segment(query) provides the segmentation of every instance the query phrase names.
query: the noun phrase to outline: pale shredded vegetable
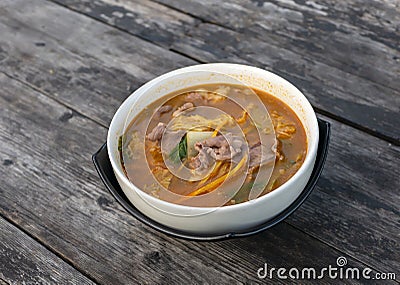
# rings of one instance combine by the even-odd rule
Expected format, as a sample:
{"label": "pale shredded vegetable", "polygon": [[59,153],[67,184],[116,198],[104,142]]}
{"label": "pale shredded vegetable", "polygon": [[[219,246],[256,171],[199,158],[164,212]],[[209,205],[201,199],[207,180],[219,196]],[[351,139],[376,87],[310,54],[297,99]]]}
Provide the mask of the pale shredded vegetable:
{"label": "pale shredded vegetable", "polygon": [[198,129],[198,126],[204,126],[205,130],[207,128],[215,129],[220,126],[226,125],[231,126],[234,124],[234,119],[229,115],[225,114],[221,114],[216,118],[208,119],[200,115],[194,115],[186,116],[182,115],[176,118],[171,126],[171,130],[175,131],[180,130],[189,130]]}

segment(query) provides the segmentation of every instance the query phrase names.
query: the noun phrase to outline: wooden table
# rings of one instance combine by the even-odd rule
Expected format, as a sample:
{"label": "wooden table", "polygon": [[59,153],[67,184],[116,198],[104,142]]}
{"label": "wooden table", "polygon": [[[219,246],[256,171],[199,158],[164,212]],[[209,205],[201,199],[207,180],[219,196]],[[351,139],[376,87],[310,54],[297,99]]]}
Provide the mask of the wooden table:
{"label": "wooden table", "polygon": [[[311,280],[258,279],[257,270],[262,266],[292,268],[336,266],[337,257],[345,257],[350,267],[371,268],[372,274],[394,272],[397,280],[370,283],[395,284],[399,281],[400,249],[399,245],[400,105],[400,4],[398,0],[301,1],[271,0],[238,1],[126,0],[1,0],[0,5],[0,164],[0,284],[182,284],[291,283],[296,282],[307,283]],[[179,67],[206,62],[232,62],[249,64],[270,70],[288,79],[303,91],[321,118],[332,123],[332,135],[328,159],[316,189],[301,208],[279,225],[252,237],[215,242],[195,242],[169,237],[141,223],[126,212],[114,199],[101,182],[91,161],[91,156],[106,140],[107,128],[116,109],[132,91],[156,76]],[[330,284],[340,281],[324,278],[317,284]],[[353,284],[367,281],[352,279],[339,282]]]}

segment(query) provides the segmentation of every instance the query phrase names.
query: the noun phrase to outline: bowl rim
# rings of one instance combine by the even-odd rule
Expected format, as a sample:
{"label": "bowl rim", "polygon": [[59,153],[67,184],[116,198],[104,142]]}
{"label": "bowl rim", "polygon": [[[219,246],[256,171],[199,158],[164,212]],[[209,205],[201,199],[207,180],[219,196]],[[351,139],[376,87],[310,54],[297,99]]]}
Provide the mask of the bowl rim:
{"label": "bowl rim", "polygon": [[[204,211],[212,212],[219,211],[242,210],[252,205],[260,203],[279,195],[284,191],[291,187],[296,181],[300,177],[307,171],[308,166],[312,167],[315,162],[318,147],[319,137],[319,130],[317,118],[314,110],[310,103],[303,93],[293,84],[286,79],[270,71],[253,66],[241,64],[229,63],[209,63],[205,64],[199,64],[188,66],[170,71],[154,78],[133,91],[121,104],[115,113],[110,124],[107,137],[107,149],[109,158],[114,172],[123,182],[129,186],[131,191],[141,191],[138,196],[145,195],[146,199],[141,198],[152,207],[160,210],[147,200],[153,201],[167,207],[174,207],[181,210]],[[307,116],[311,116],[311,125],[316,132],[313,144],[309,145],[305,160],[301,166],[291,178],[279,187],[270,192],[258,197],[255,199],[237,204],[215,207],[196,207],[177,204],[165,201],[148,194],[135,185],[125,175],[119,168],[120,158],[115,156],[111,148],[111,143],[113,130],[118,127],[116,122],[128,102],[133,99],[130,98],[141,91],[143,95],[155,84],[177,74],[193,71],[198,71],[197,68],[219,68],[217,67],[234,68],[244,68],[258,72],[265,73],[268,77],[272,77],[293,89],[294,93],[302,98],[301,106],[308,110],[312,110],[311,114],[306,110]],[[182,217],[189,217],[184,215],[174,214],[167,212],[161,211],[170,215],[176,215]],[[310,143],[308,139],[308,144]]]}

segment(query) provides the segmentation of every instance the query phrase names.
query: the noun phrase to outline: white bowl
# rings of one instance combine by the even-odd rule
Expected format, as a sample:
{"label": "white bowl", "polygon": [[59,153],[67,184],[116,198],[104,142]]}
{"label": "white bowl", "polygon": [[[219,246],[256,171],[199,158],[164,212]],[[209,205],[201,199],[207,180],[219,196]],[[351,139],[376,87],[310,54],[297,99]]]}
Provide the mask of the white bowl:
{"label": "white bowl", "polygon": [[[240,231],[262,224],[277,215],[291,204],[301,193],[310,177],[316,158],[319,136],[317,119],[312,107],[306,98],[296,87],[276,74],[251,66],[223,63],[216,63],[191,66],[176,70],[155,78],[135,91],[124,101],[114,116],[109,129],[107,141],[108,154],[115,174],[120,186],[132,204],[145,215],[158,222],[172,228],[194,234],[222,234]],[[215,81],[214,73],[223,73],[238,79],[248,85],[266,91],[280,99],[292,108],[302,122],[306,132],[308,147],[305,161],[295,175],[280,187],[269,193],[251,201],[235,205],[221,207],[212,209],[186,206],[166,202],[144,193],[128,180],[123,171],[118,150],[118,138],[122,135],[125,122],[133,103],[135,103],[137,112],[159,98],[171,92],[196,85],[212,83],[222,83]],[[198,72],[203,76],[194,76]],[[205,72],[211,75],[204,77]]]}

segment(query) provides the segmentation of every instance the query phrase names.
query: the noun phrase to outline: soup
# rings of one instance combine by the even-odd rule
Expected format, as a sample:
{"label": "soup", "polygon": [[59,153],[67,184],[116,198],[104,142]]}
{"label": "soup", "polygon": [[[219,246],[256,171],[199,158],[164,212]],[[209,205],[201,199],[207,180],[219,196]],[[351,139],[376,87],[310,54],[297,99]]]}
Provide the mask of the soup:
{"label": "soup", "polygon": [[[218,84],[209,84],[171,93],[150,104],[129,123],[119,141],[120,158],[125,173],[134,184],[145,192],[161,199],[160,188],[183,197],[199,197],[213,192],[223,185],[241,185],[223,205],[238,204],[249,200],[251,189],[263,185],[259,192],[263,195],[272,191],[290,179],[302,165],[307,151],[307,141],[304,127],[294,112],[283,102],[267,92],[238,85]],[[265,183],[258,184],[256,177],[262,169],[266,169]],[[254,94],[260,103],[252,103],[249,99]],[[240,104],[231,98],[239,98]],[[238,183],[239,175],[243,178]],[[263,139],[267,137],[267,144]]]}

